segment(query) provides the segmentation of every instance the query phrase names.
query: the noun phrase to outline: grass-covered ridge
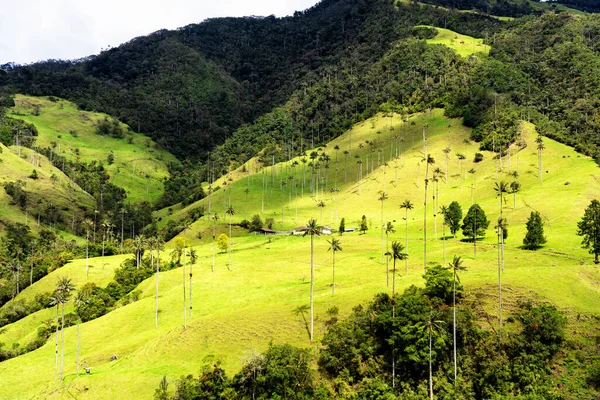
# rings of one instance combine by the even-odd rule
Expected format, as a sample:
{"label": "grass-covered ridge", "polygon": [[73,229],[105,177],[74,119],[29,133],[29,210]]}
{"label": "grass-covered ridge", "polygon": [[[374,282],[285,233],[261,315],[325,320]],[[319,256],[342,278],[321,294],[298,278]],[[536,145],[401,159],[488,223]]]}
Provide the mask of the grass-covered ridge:
{"label": "grass-covered ridge", "polygon": [[[516,195],[516,207],[510,194],[502,208],[510,226],[506,245],[506,272],[502,275],[507,313],[519,299],[528,298],[552,302],[568,315],[572,340],[590,341],[598,328],[589,317],[597,313],[600,296],[596,283],[600,277],[575,233],[576,224],[590,200],[600,195],[596,182],[600,171],[594,161],[561,144],[545,139],[543,185],[539,183],[535,145],[535,127],[522,123],[523,148],[513,146],[502,161],[502,172],[495,173],[500,165],[491,152],[483,152],[483,162],[472,163],[479,146],[468,139],[469,131],[456,120],[444,118],[441,109],[415,115],[402,124],[398,115],[382,115],[359,124],[322,149],[329,155],[328,184],[337,181],[340,192],[324,192],[325,208],[317,207],[316,196],[305,187],[305,198],[290,201],[289,185],[301,190],[302,162],[293,168],[286,163],[264,171],[269,181],[262,213],[262,169],[246,176],[241,170],[220,190],[211,196],[212,213],[219,212],[218,231],[227,232],[229,218],[222,212],[223,205],[235,207],[234,224],[255,214],[276,219],[275,229],[290,229],[313,218],[336,228],[343,216],[347,226],[357,226],[363,213],[370,223],[367,235],[347,234],[340,237],[343,250],[336,255],[336,294],[331,296],[331,257],[325,237],[315,239],[316,274],[315,297],[317,340],[323,333],[328,308],[338,306],[342,317],[349,314],[353,306],[391,288],[386,287],[385,265],[381,265],[381,202],[377,200],[384,187],[390,198],[383,203],[384,219],[393,223],[396,230],[389,239],[404,242],[404,211],[398,207],[407,198],[416,205],[409,213],[409,273],[406,277],[401,267],[396,290],[423,283],[423,188],[424,174],[422,133],[425,122],[428,151],[435,159],[434,168],[446,169],[444,149],[449,146],[448,177],[439,180],[439,206],[458,200],[465,214],[473,196],[494,222],[499,214],[499,200],[493,188],[497,181],[515,179],[507,173],[517,170],[522,189]],[[161,273],[159,327],[154,327],[154,277],[140,284],[140,300],[82,325],[82,357],[92,368],[92,374],[75,377],[75,327],[66,329],[66,381],[63,393],[54,382],[54,339],[40,349],[0,364],[0,397],[36,397],[59,398],[69,391],[85,398],[114,398],[122,395],[124,388],[138,398],[150,398],[163,375],[173,379],[188,373],[197,373],[206,355],[221,358],[228,373],[236,373],[246,358],[267,348],[269,342],[310,346],[302,319],[291,311],[308,302],[310,247],[309,238],[280,236],[270,238],[248,234],[235,228],[231,270],[227,270],[228,254],[216,252],[215,271],[211,272],[213,248],[209,233],[213,222],[204,216],[185,233],[199,255],[193,274],[194,310],[187,329],[182,328],[181,268]],[[441,216],[437,216],[437,238],[431,205],[434,184],[429,185],[427,257],[430,265],[443,262],[444,244],[448,260],[454,255],[462,255],[468,268],[460,277],[477,311],[488,318],[491,327],[497,324],[496,285],[497,279],[495,236],[492,227],[478,244],[477,259],[473,259],[473,244],[450,238],[443,242]],[[548,243],[537,252],[520,249],[527,219],[533,209],[544,215]],[[80,283],[86,260],[76,260],[20,294],[24,297],[51,288],[57,277],[70,275]],[[31,319],[52,317],[51,311],[7,326],[0,342],[22,341],[37,329]],[[108,267],[92,269],[91,279],[104,286],[122,257],[107,258]],[[347,181],[343,185],[344,151],[353,149],[347,165]],[[378,147],[386,154],[387,167],[377,166]],[[171,219],[183,218],[188,210],[176,210]],[[280,186],[281,179],[291,175],[297,181]],[[208,206],[208,198],[189,207]],[[566,363],[556,366],[567,377]],[[166,260],[173,243],[161,255]],[[359,179],[361,156],[364,179]],[[374,167],[367,170],[367,154]],[[402,157],[395,158],[396,142]],[[393,157],[390,161],[390,126]],[[120,356],[118,361],[109,361],[113,354]],[[99,259],[91,259],[90,264],[99,265]]]}
{"label": "grass-covered ridge", "polygon": [[[9,110],[8,116],[26,121],[35,125],[39,134],[36,141],[37,146],[44,148],[51,148],[58,154],[64,156],[69,160],[89,163],[95,161],[103,165],[110,176],[110,182],[126,190],[129,201],[156,200],[163,192],[162,179],[168,176],[168,164],[175,161],[174,157],[143,135],[134,132],[122,123],[116,123],[123,133],[122,139],[106,135],[96,134],[97,125],[107,118],[111,123],[115,120],[103,114],[79,110],[76,105],[63,99],[17,95],[15,99],[15,106]],[[112,164],[107,161],[111,154],[114,159]]]}
{"label": "grass-covered ridge", "polygon": [[438,27],[429,26],[429,28],[434,28],[437,32],[436,36],[430,39],[426,39],[428,44],[439,44],[447,46],[463,57],[467,57],[479,53],[487,55],[490,50],[490,46],[484,43],[484,38],[476,38],[458,33],[451,30]]}

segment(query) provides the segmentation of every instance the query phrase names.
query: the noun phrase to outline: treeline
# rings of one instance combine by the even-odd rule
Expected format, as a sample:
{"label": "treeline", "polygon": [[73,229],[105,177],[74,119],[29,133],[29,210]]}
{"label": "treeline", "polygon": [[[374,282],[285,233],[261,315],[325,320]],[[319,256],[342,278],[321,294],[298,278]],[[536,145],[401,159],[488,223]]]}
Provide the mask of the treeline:
{"label": "treeline", "polygon": [[600,4],[595,0],[548,0],[548,3],[555,4],[561,4],[571,8],[577,9],[588,12],[600,12]]}
{"label": "treeline", "polygon": [[[182,159],[205,160],[210,149],[226,140],[242,123],[249,123],[287,101],[291,95],[321,80],[322,69],[339,65],[344,59],[352,75],[381,58],[396,40],[406,35],[412,25],[428,23],[475,35],[498,30],[502,22],[477,15],[396,4],[386,0],[334,0],[321,2],[311,9],[286,18],[228,18],[211,20],[174,31],[160,31],[103,52],[99,55],[72,62],[55,60],[24,66],[4,66],[8,71],[0,72],[0,86],[3,91],[27,93],[33,95],[55,95],[74,101],[82,108],[106,112],[128,124],[137,131],[146,133],[162,146]],[[357,116],[355,106],[351,115]]]}
{"label": "treeline", "polygon": [[[270,398],[315,399],[345,398],[350,399],[421,399],[434,395],[440,398],[482,399],[508,396],[546,398],[560,398],[557,377],[553,373],[553,364],[565,341],[566,318],[554,306],[520,301],[515,314],[507,318],[511,325],[510,334],[501,338],[493,331],[480,328],[480,322],[472,310],[479,306],[462,301],[462,286],[458,282],[453,292],[454,277],[452,271],[439,267],[430,268],[425,275],[425,289],[411,286],[402,294],[391,297],[387,294],[378,294],[369,304],[356,306],[350,316],[339,321],[336,308],[328,310],[329,319],[324,322],[327,327],[318,354],[288,345],[271,344],[265,353],[250,358],[236,375],[229,377],[217,362],[204,365],[198,377],[191,375],[182,376],[171,385],[166,376],[155,391],[155,399],[227,398],[232,399],[265,399]],[[453,318],[453,293],[459,305]],[[453,347],[456,340],[456,376]],[[316,357],[318,372],[311,368]]]}

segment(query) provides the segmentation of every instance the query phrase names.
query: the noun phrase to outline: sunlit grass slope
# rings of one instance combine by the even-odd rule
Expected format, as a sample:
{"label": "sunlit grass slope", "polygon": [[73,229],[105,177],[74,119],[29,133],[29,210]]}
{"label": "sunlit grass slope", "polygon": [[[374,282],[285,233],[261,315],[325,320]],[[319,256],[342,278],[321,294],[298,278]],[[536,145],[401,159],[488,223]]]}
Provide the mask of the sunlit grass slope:
{"label": "sunlit grass slope", "polygon": [[[427,206],[427,264],[442,263],[456,254],[464,257],[468,270],[461,275],[468,297],[483,320],[496,325],[497,248],[492,222],[485,238],[479,242],[475,260],[472,244],[448,237],[442,241],[441,217],[433,218],[433,194],[438,193],[439,206],[458,200],[465,214],[474,197],[493,222],[499,217],[500,201],[494,190],[495,182],[515,180],[508,172],[517,171],[522,190],[501,203],[510,227],[506,247],[506,270],[502,276],[507,309],[519,299],[528,298],[552,302],[568,314],[572,323],[577,315],[598,314],[600,275],[575,234],[576,224],[590,200],[600,195],[600,168],[591,160],[558,143],[545,139],[543,178],[540,185],[534,127],[523,123],[524,148],[512,147],[501,163],[486,151],[482,163],[472,162],[479,145],[468,140],[469,131],[456,120],[446,119],[441,110],[410,116],[404,124],[399,115],[381,115],[360,124],[323,148],[330,158],[318,198],[326,207],[317,207],[317,192],[310,193],[310,171],[306,165],[303,179],[302,162],[292,168],[292,161],[264,169],[265,194],[263,198],[263,174],[252,160],[244,168],[253,174],[246,176],[241,170],[231,174],[232,181],[211,196],[211,213],[219,212],[218,231],[227,231],[227,219],[222,210],[230,204],[236,211],[231,222],[236,223],[255,214],[276,219],[275,229],[290,229],[313,218],[336,228],[343,216],[347,227],[357,227],[363,214],[371,226],[366,235],[351,233],[339,237],[343,250],[336,255],[336,293],[331,295],[331,256],[327,237],[315,238],[316,283],[315,299],[317,340],[311,345],[302,318],[291,311],[309,302],[310,244],[307,237],[249,235],[235,228],[231,266],[228,255],[217,251],[213,265],[212,223],[207,214],[185,232],[200,257],[193,270],[194,309],[185,330],[183,324],[182,279],[188,280],[189,267],[160,273],[159,326],[154,325],[154,276],[140,285],[141,299],[81,326],[81,355],[93,372],[75,377],[75,327],[66,330],[66,377],[63,389],[54,381],[54,344],[52,340],[38,350],[0,364],[0,398],[58,398],[74,396],[78,398],[151,398],[163,374],[171,380],[188,373],[197,373],[207,356],[219,358],[229,373],[236,373],[246,358],[265,349],[269,342],[318,347],[329,307],[338,306],[343,317],[354,305],[369,300],[376,293],[388,290],[385,265],[381,263],[381,190],[390,196],[383,204],[383,221],[393,221],[396,231],[389,239],[405,242],[405,219],[399,204],[409,198],[416,206],[408,215],[409,263],[407,276],[403,264],[398,265],[397,285],[399,292],[411,284],[422,285],[424,243],[423,239],[424,183],[425,176],[423,130],[427,138],[427,151],[436,160],[432,168],[446,172],[446,148],[450,148],[447,164],[448,172],[437,185],[430,181]],[[520,250],[528,216],[535,209],[543,215],[548,243],[539,251]],[[73,276],[80,285],[85,279],[85,260],[77,260],[22,293],[23,298],[52,287],[58,276]],[[52,317],[53,310],[47,310],[7,327],[0,341],[25,341],[32,335],[37,321]],[[109,260],[102,275],[97,267],[90,278],[104,286],[122,257]],[[183,209],[162,218],[183,218],[189,209]],[[208,197],[189,207],[209,206]],[[168,257],[169,247],[162,255],[163,260]],[[110,362],[112,354],[120,359]]]}
{"label": "sunlit grass slope", "polygon": [[[57,168],[53,166],[47,158],[42,156],[38,159],[29,148],[12,146],[8,148],[0,143],[0,220],[7,222],[14,223],[18,222],[28,224],[33,231],[38,230],[37,215],[28,215],[17,206],[12,204],[12,199],[6,193],[3,187],[5,183],[20,181],[25,183],[24,190],[32,194],[37,198],[43,198],[50,201],[59,208],[64,209],[72,208],[73,204],[77,204],[83,207],[92,208],[94,203],[94,199]],[[37,174],[37,179],[30,178],[34,169]]]}
{"label": "sunlit grass slope", "polygon": [[[95,124],[107,116],[103,114],[79,110],[75,104],[62,99],[53,98],[54,102],[46,97],[35,97],[18,95],[14,98],[16,106],[10,109],[9,116],[32,123],[37,127],[39,134],[36,142],[38,146],[52,148],[59,154],[70,160],[79,160],[85,162],[97,161],[103,164],[111,177],[110,181],[126,190],[129,201],[156,200],[163,192],[162,179],[168,175],[168,162],[175,162],[175,158],[166,151],[161,149],[149,138],[132,131],[124,124],[120,124],[125,134],[123,139],[119,139],[95,134]],[[112,152],[114,156],[114,164],[108,165],[107,158]],[[36,106],[40,115],[36,115]]]}
{"label": "sunlit grass slope", "polygon": [[484,39],[480,38],[476,38],[466,35],[461,34],[451,30],[438,27],[432,27],[438,31],[437,35],[434,38],[426,40],[428,44],[439,44],[444,45],[455,51],[458,54],[463,57],[467,57],[478,53],[489,54],[490,49],[489,45],[484,44]]}

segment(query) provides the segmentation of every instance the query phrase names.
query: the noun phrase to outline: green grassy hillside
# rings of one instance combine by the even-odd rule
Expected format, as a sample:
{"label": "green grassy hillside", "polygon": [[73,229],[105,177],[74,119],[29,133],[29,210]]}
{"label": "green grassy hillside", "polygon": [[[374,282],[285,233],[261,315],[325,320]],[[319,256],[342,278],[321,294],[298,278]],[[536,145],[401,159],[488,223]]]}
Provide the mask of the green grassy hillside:
{"label": "green grassy hillside", "polygon": [[[129,201],[156,200],[163,192],[162,179],[168,176],[168,163],[175,162],[175,158],[167,152],[161,149],[150,139],[141,134],[136,133],[123,124],[118,124],[124,133],[124,138],[117,138],[96,134],[96,124],[108,117],[104,114],[79,110],[75,104],[62,99],[16,95],[15,100],[15,107],[9,110],[9,116],[20,119],[35,125],[39,133],[36,143],[41,147],[53,148],[55,152],[71,160],[86,162],[97,161],[104,165],[110,177],[110,182],[126,190]],[[110,166],[107,160],[112,152],[115,162]]]}
{"label": "green grassy hillside", "polygon": [[[23,147],[19,148],[15,146],[8,148],[0,143],[0,187],[6,183],[20,181],[25,183],[24,190],[32,194],[34,198],[49,200],[59,209],[72,209],[79,219],[82,209],[93,209],[95,203],[93,198],[83,190],[60,170],[54,167],[46,157],[36,154],[31,150]],[[33,231],[38,229],[37,219],[38,215],[27,214],[16,205],[12,204],[12,200],[2,187],[0,191],[0,221],[14,223],[18,222],[28,224]],[[30,177],[35,169],[37,176],[36,180]],[[74,208],[74,203],[79,206]]]}
{"label": "green grassy hillside", "polygon": [[[506,270],[502,276],[506,308],[511,309],[518,299],[533,298],[554,303],[569,316],[571,338],[585,341],[597,334],[598,325],[581,323],[598,312],[600,274],[575,234],[576,224],[590,200],[600,195],[600,169],[592,160],[559,143],[545,139],[543,183],[539,183],[534,126],[522,123],[523,148],[514,146],[501,162],[485,151],[481,163],[472,162],[479,145],[468,140],[469,132],[458,120],[446,119],[440,109],[429,113],[410,116],[403,124],[399,115],[381,115],[361,123],[322,149],[331,159],[322,180],[322,193],[310,192],[310,169],[301,162],[292,167],[294,160],[261,171],[254,160],[215,185],[222,187],[208,198],[170,215],[163,210],[162,221],[185,218],[190,208],[202,206],[219,214],[218,231],[227,231],[228,218],[222,213],[230,204],[237,212],[231,219],[234,224],[255,214],[275,219],[275,229],[290,229],[311,219],[336,227],[343,216],[347,227],[358,226],[362,214],[370,221],[367,234],[350,233],[340,237],[343,251],[336,255],[336,293],[331,296],[331,255],[327,237],[315,238],[316,283],[315,298],[317,340],[323,333],[328,308],[338,306],[342,316],[380,291],[391,291],[386,284],[386,266],[381,264],[381,190],[390,196],[383,204],[383,221],[393,221],[396,231],[389,239],[405,242],[404,211],[398,207],[407,198],[416,205],[408,214],[408,276],[400,264],[397,284],[399,292],[411,284],[422,285],[423,251],[424,148],[422,138],[425,124],[428,152],[435,158],[434,168],[449,172],[437,185],[430,181],[427,208],[427,264],[441,263],[455,255],[463,256],[469,270],[460,275],[473,308],[494,327],[497,322],[496,290],[497,276],[497,253],[493,222],[473,257],[473,245],[448,236],[443,241],[441,217],[433,218],[433,193],[438,193],[439,206],[458,200],[465,214],[474,197],[494,222],[499,214],[500,200],[493,189],[496,182],[515,180],[509,173],[516,170],[523,189],[516,194],[516,203],[510,194],[502,206],[510,227],[506,247]],[[128,396],[149,399],[163,374],[171,380],[188,373],[196,373],[208,355],[222,359],[227,372],[236,373],[246,358],[265,349],[269,342],[311,346],[302,318],[293,314],[295,308],[308,303],[310,267],[310,238],[285,236],[266,237],[247,234],[236,228],[230,266],[228,254],[216,252],[213,265],[212,221],[206,216],[195,222],[185,235],[200,256],[193,272],[194,309],[186,330],[183,326],[182,278],[188,279],[182,268],[160,273],[159,328],[154,327],[154,276],[139,285],[140,299],[81,326],[81,356],[92,367],[91,374],[75,376],[75,326],[66,330],[66,376],[64,388],[54,382],[54,338],[34,352],[0,363],[0,398],[113,398]],[[53,310],[44,310],[2,329],[0,342],[24,344],[37,328],[36,323],[53,316]],[[521,250],[526,221],[532,209],[540,212],[545,220],[548,243],[539,251]],[[58,270],[19,295],[24,299],[51,288],[59,276],[71,276],[79,286],[85,279],[85,260],[78,260]],[[93,268],[90,278],[103,287],[124,256],[107,258],[105,268]],[[450,147],[448,162],[443,149]],[[99,259],[91,259],[92,265],[100,265]],[[109,361],[112,355],[119,355],[118,361]],[[171,245],[161,256],[166,260]],[[326,207],[317,207],[318,201],[324,201]]]}

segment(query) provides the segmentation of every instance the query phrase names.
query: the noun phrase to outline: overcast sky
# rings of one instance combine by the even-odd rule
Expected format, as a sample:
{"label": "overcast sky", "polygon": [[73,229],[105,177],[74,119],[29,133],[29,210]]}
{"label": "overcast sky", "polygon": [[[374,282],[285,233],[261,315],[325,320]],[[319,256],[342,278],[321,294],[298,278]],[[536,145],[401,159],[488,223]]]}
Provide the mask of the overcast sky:
{"label": "overcast sky", "polygon": [[148,34],[163,28],[173,29],[193,23],[197,23],[207,18],[224,16],[271,15],[281,16],[290,15],[297,10],[305,10],[318,2],[318,0],[145,0],[105,0],[101,2],[96,0],[20,0],[14,1],[0,0],[0,64],[14,62],[22,64],[49,59],[74,59],[99,53],[102,48],[115,47],[135,37]]}

